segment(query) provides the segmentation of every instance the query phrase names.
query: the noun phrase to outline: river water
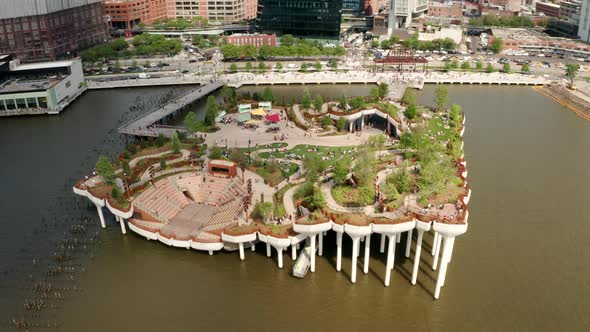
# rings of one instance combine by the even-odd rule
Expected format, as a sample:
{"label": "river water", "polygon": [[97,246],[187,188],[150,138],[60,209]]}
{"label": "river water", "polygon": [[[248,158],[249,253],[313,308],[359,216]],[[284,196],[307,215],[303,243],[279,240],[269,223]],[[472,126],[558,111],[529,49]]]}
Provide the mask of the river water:
{"label": "river water", "polygon": [[[590,197],[590,124],[529,88],[450,86],[451,99],[462,106],[467,116],[467,129],[464,137],[470,184],[473,190],[469,231],[457,240],[440,300],[432,300],[435,272],[428,267],[432,257],[424,251],[417,286],[410,285],[411,262],[398,254],[390,288],[383,287],[385,256],[378,254],[378,238],[373,238],[370,272],[365,276],[360,269],[356,284],[350,284],[350,239],[345,237],[343,272],[335,271],[335,236],[330,233],[325,242],[325,254],[316,261],[316,272],[301,280],[290,276],[291,260],[285,255],[285,269],[277,269],[276,254],[269,260],[260,245],[256,253],[246,252],[246,261],[240,261],[236,252],[210,255],[192,250],[170,248],[129,233],[124,237],[111,217],[107,230],[99,230],[95,212],[70,192],[74,179],[91,169],[99,152],[113,153],[123,145],[113,129],[130,117],[129,107],[139,102],[149,106],[182,89],[137,89],[89,92],[59,116],[0,119],[0,212],[0,268],[0,311],[6,320],[24,315],[23,300],[30,296],[28,278],[43,278],[47,257],[63,237],[64,229],[84,215],[90,216],[89,233],[96,232],[98,241],[74,263],[84,272],[73,274],[77,291],[69,292],[63,300],[53,301],[55,308],[43,309],[36,321],[58,321],[60,331],[115,331],[256,330],[374,330],[397,329],[417,331],[519,331],[589,331],[590,252],[585,245],[590,237],[590,217],[585,209]],[[432,103],[433,87],[427,86],[418,98],[424,103]],[[290,94],[282,90],[286,97],[300,96],[302,87],[289,87]],[[313,95],[335,87],[310,86]],[[351,91],[367,92],[371,86],[353,85]],[[426,252],[432,237],[426,236]],[[59,217],[65,209],[68,220]]]}

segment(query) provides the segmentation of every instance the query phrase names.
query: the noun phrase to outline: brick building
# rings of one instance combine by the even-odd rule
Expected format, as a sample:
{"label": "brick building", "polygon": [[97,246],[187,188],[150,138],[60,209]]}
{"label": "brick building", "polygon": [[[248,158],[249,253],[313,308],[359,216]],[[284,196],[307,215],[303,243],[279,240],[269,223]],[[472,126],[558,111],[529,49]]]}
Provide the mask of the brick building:
{"label": "brick building", "polygon": [[113,28],[122,29],[131,29],[140,23],[150,23],[160,19],[167,18],[167,0],[106,0],[105,5],[105,12],[109,19]]}
{"label": "brick building", "polygon": [[65,1],[43,0],[19,0],[17,5],[11,1],[0,1],[0,53],[13,55],[25,61],[52,60],[74,54],[78,51],[105,41],[106,37],[106,26],[103,0],[69,0]]}
{"label": "brick building", "polygon": [[546,15],[546,16],[558,18],[560,17],[560,5],[555,4],[546,2],[537,2],[535,6],[535,9],[537,13],[542,13]]}
{"label": "brick building", "polygon": [[462,4],[459,2],[454,2],[449,4],[441,3],[430,3],[428,10],[428,15],[438,17],[451,17],[458,18],[463,16],[462,9]]}
{"label": "brick building", "polygon": [[230,36],[226,37],[228,43],[236,46],[249,45],[253,45],[258,48],[264,45],[271,46],[276,46],[276,34],[257,34],[249,35],[235,34]]}

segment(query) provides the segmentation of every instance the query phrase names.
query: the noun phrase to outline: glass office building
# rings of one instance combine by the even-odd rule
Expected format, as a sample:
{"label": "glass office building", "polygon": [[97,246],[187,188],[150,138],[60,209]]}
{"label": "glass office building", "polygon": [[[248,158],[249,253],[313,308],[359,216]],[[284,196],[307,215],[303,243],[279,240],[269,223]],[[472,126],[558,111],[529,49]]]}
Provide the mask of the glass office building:
{"label": "glass office building", "polygon": [[257,24],[259,29],[263,32],[282,34],[291,34],[298,37],[324,39],[338,39],[340,34],[340,29],[342,6],[342,0],[296,0],[292,1],[278,0],[258,0],[258,11]]}

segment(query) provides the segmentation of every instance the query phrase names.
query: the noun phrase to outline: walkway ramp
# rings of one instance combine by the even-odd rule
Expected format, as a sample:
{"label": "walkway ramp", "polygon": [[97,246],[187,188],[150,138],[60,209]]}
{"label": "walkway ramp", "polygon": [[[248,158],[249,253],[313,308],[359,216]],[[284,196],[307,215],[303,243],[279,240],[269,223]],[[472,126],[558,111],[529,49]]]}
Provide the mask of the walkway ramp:
{"label": "walkway ramp", "polygon": [[300,278],[304,278],[308,271],[310,267],[311,261],[310,259],[311,255],[311,250],[310,246],[306,246],[301,252],[298,257],[293,267],[293,275],[296,277]]}

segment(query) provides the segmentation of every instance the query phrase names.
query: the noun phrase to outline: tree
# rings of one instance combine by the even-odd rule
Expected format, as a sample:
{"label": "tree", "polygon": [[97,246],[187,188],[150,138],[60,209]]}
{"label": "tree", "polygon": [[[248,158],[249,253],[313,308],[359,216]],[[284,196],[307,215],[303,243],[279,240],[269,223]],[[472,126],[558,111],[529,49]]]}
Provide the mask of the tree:
{"label": "tree", "polygon": [[577,64],[566,64],[565,72],[565,76],[570,80],[570,88],[573,88],[574,86],[574,79],[577,77],[579,69],[579,65]]}
{"label": "tree", "polygon": [[379,89],[376,87],[372,88],[371,87],[370,93],[371,101],[375,101],[379,100]]}
{"label": "tree", "polygon": [[263,203],[258,203],[255,209],[255,210],[260,218],[261,217],[264,222],[265,222],[271,217],[274,207],[272,203],[270,202],[261,202]]}
{"label": "tree", "polygon": [[435,90],[435,96],[434,100],[439,110],[441,110],[445,108],[448,101],[448,92],[445,86],[443,85],[439,85]]}
{"label": "tree", "polygon": [[322,65],[319,61],[315,63],[314,66],[316,71],[321,71],[322,69]]}
{"label": "tree", "polygon": [[303,93],[302,103],[302,107],[307,110],[308,109],[311,107],[311,96],[309,90],[306,88]]}
{"label": "tree", "polygon": [[346,110],[347,106],[347,99],[345,95],[342,95],[339,102],[339,108],[343,110]]}
{"label": "tree", "polygon": [[189,112],[185,117],[183,121],[183,123],[186,129],[190,132],[194,134],[195,133],[202,130],[203,124],[197,117],[195,113],[193,112]]}
{"label": "tree", "polygon": [[335,59],[330,59],[329,62],[329,67],[330,67],[334,70],[336,70],[338,66],[338,61]]}
{"label": "tree", "polygon": [[118,38],[109,45],[117,52],[128,49],[129,45],[127,41],[126,40],[122,38]]}
{"label": "tree", "polygon": [[279,72],[280,71],[284,68],[283,67],[282,63],[278,62],[280,63],[276,63],[276,68]]}
{"label": "tree", "polygon": [[469,70],[471,69],[471,65],[470,64],[468,61],[464,61],[461,65],[461,69],[464,70]]}
{"label": "tree", "polygon": [[209,148],[209,158],[212,159],[221,159],[222,157],[222,148],[216,145],[214,145]]}
{"label": "tree", "polygon": [[179,153],[181,148],[181,145],[180,140],[177,133],[176,132],[172,135],[171,140],[171,145],[173,153]]}
{"label": "tree", "polygon": [[322,192],[321,191],[317,186],[313,186],[313,188],[312,195],[308,196],[304,198],[304,202],[308,208],[312,211],[323,208],[325,206],[326,202]]}
{"label": "tree", "polygon": [[219,110],[219,106],[216,101],[215,97],[210,95],[207,100],[207,107],[203,123],[207,126],[211,126],[215,124],[215,120],[218,114]]}
{"label": "tree", "polygon": [[483,68],[483,63],[481,61],[477,61],[476,64],[476,69],[478,70],[482,70]]}
{"label": "tree", "polygon": [[114,182],[114,169],[109,158],[103,155],[100,155],[95,167],[97,172],[99,176],[100,175],[107,184],[113,184]]}
{"label": "tree", "polygon": [[161,160],[160,158],[160,166],[161,170],[167,169],[166,168],[166,161],[163,157]]}
{"label": "tree", "polygon": [[522,63],[521,70],[523,73],[528,73],[530,69],[529,70],[529,65],[527,63],[524,63],[523,65]]}
{"label": "tree", "polygon": [[489,62],[486,68],[486,73],[491,73],[495,72],[495,70],[494,66],[490,63]]}
{"label": "tree", "polygon": [[450,110],[450,124],[455,127],[459,125],[461,123],[462,119],[461,113],[462,109],[460,105],[456,104],[452,104]]}
{"label": "tree", "polygon": [[416,105],[412,104],[410,104],[406,109],[404,113],[404,114],[407,118],[411,120],[415,118],[417,114],[417,109]]}
{"label": "tree", "polygon": [[236,148],[235,148],[231,150],[229,158],[234,162],[240,164],[245,158],[244,154],[240,149]]}
{"label": "tree", "polygon": [[345,127],[347,123],[344,117],[340,117],[336,122],[336,128],[340,131],[342,131]]}
{"label": "tree", "polygon": [[390,35],[389,41],[391,44],[392,45],[398,44],[400,41],[400,40],[399,36],[392,35],[391,37]]}
{"label": "tree", "polygon": [[412,104],[416,104],[417,99],[415,90],[414,89],[406,88],[401,100],[404,104],[408,105]]}
{"label": "tree", "polygon": [[511,71],[511,67],[509,63],[507,62],[506,61],[503,65],[503,67],[502,71],[505,73],[510,73]]}
{"label": "tree", "polygon": [[388,40],[383,40],[381,43],[381,48],[385,49],[389,49],[391,46],[391,42]]}
{"label": "tree", "polygon": [[503,42],[502,38],[494,38],[489,47],[490,50],[495,53],[499,53],[502,51],[503,47]]}
{"label": "tree", "polygon": [[388,95],[389,91],[389,86],[387,83],[383,82],[381,83],[380,83],[378,87],[379,97],[380,99],[384,99]]}
{"label": "tree", "polygon": [[270,87],[265,87],[262,93],[261,99],[264,101],[274,102],[275,100],[272,90]]}
{"label": "tree", "polygon": [[345,184],[348,177],[348,176],[350,165],[349,161],[346,159],[340,159],[334,163],[333,174],[334,181],[338,184]]}
{"label": "tree", "polygon": [[316,111],[316,112],[320,113],[322,109],[322,106],[324,102],[323,98],[321,95],[317,95],[314,99],[313,101],[314,107]]}
{"label": "tree", "polygon": [[396,175],[392,178],[393,183],[398,190],[398,191],[402,193],[405,192],[409,192],[409,191],[411,187],[411,181],[410,176],[406,168],[407,167],[402,167],[402,169],[396,173]]}
{"label": "tree", "polygon": [[372,40],[371,43],[371,48],[378,48],[379,46],[379,42],[376,40]]}
{"label": "tree", "polygon": [[163,144],[166,144],[167,138],[161,133],[157,136],[156,141],[156,145],[157,147],[161,147],[165,145]]}
{"label": "tree", "polygon": [[252,64],[249,60],[247,63],[246,61],[245,68],[247,71],[251,71],[252,69]]}
{"label": "tree", "polygon": [[302,65],[301,63],[300,70],[302,72],[306,72],[308,68],[308,67],[307,63],[303,63]]}
{"label": "tree", "polygon": [[453,69],[457,69],[459,66],[458,61],[454,60],[456,61],[452,61],[450,62],[452,70]]}
{"label": "tree", "polygon": [[322,118],[321,123],[322,123],[322,127],[325,129],[332,125],[332,121],[330,117],[328,115],[324,115]]}
{"label": "tree", "polygon": [[451,71],[452,67],[451,63],[449,62],[445,62],[444,67],[444,71],[447,72]]}
{"label": "tree", "polygon": [[295,39],[292,35],[288,34],[284,34],[280,39],[280,41],[282,46],[290,46],[294,45],[295,41]]}
{"label": "tree", "polygon": [[258,71],[265,72],[267,68],[264,62],[259,62],[258,68],[260,70]]}
{"label": "tree", "polygon": [[238,68],[236,64],[234,63],[232,63],[229,68],[230,71],[233,72],[237,72],[238,70]]}

